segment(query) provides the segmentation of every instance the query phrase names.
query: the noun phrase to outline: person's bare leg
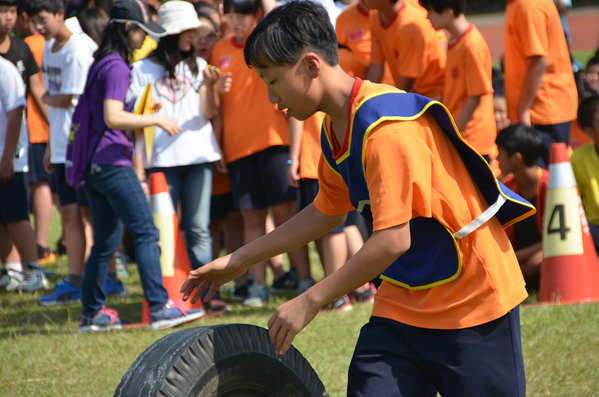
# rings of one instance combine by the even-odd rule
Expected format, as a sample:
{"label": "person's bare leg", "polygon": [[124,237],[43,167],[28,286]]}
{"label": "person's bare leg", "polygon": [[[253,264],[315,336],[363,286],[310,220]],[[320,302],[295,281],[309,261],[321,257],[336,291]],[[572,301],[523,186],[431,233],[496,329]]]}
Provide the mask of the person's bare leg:
{"label": "person's bare leg", "polygon": [[[267,209],[253,209],[249,210],[240,210],[243,219],[244,243],[247,244],[265,235],[266,231],[265,224],[267,213]],[[266,268],[267,262],[263,261],[253,266],[251,270],[254,281],[257,281],[266,284]]]}
{"label": "person's bare leg", "polygon": [[13,243],[17,250],[23,264],[28,263],[33,263],[37,264],[37,253],[34,233],[30,223],[27,219],[20,221],[8,223],[6,225]]}
{"label": "person's bare leg", "polygon": [[91,215],[91,211],[89,206],[80,206],[79,209],[84,223],[83,223],[85,234],[86,246],[85,244],[84,264],[89,257],[92,248],[94,244],[93,237],[93,228]]}
{"label": "person's bare leg", "polygon": [[[277,255],[269,260],[268,263],[273,273],[274,279],[284,274],[283,263],[284,263],[284,259],[283,255]],[[266,234],[270,233],[271,231],[275,229],[274,221],[273,220],[271,214],[268,214],[266,218]]]}
{"label": "person's bare leg", "polygon": [[[310,271],[309,258],[307,246],[303,246],[292,251],[288,252],[288,254],[291,266],[295,268],[298,274],[299,279],[301,280],[306,277],[310,277]],[[275,225],[278,226],[284,223],[297,214],[296,204],[295,201],[288,201],[271,207],[272,212],[274,219]]]}
{"label": "person's bare leg", "polygon": [[[11,239],[9,231],[6,225],[0,223],[0,260],[4,266],[9,263],[14,264],[21,264],[21,259],[19,254]],[[22,271],[22,267],[20,265],[18,269],[14,268],[12,269],[15,270]]]}
{"label": "person's bare leg", "polygon": [[315,241],[324,270],[326,276],[330,275],[343,266],[347,260],[347,241],[344,233],[327,233]]}
{"label": "person's bare leg", "polygon": [[[354,225],[351,225],[344,228],[343,233],[346,237],[347,253],[347,260],[354,256],[362,247],[364,243],[362,236],[358,227]],[[370,289],[369,283],[367,283],[355,290],[359,294],[366,292]]]}
{"label": "person's bare leg", "polygon": [[68,258],[68,271],[70,276],[82,276],[85,262],[86,245],[87,241],[86,237],[84,224],[79,207],[76,203],[61,206],[60,211],[62,215],[63,219],[65,242]]}
{"label": "person's bare leg", "polygon": [[32,211],[34,216],[35,236],[36,244],[44,248],[48,248],[48,235],[51,221],[53,201],[50,186],[47,181],[41,181],[35,184],[30,184],[31,201],[32,205]]}

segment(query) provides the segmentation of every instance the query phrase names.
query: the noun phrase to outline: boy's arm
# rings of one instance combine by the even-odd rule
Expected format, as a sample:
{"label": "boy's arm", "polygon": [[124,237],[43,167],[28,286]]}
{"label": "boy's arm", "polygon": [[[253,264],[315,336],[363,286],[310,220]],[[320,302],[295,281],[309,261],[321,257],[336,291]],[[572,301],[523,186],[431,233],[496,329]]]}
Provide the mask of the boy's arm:
{"label": "boy's arm", "polygon": [[69,108],[72,104],[74,95],[70,94],[62,94],[50,95],[47,90],[42,97],[42,102],[50,106],[58,108]]}
{"label": "boy's arm", "polygon": [[319,211],[314,205],[310,205],[288,221],[275,229],[270,233],[248,244],[229,255],[217,259],[210,263],[190,272],[189,276],[180,289],[183,294],[183,300],[187,301],[196,287],[198,288],[192,298],[193,304],[200,298],[204,291],[210,287],[209,291],[203,301],[208,302],[218,290],[220,286],[242,275],[253,265],[271,258],[275,256],[303,246],[323,235],[344,222],[346,215],[328,216]]}
{"label": "boy's arm", "polygon": [[473,114],[479,105],[480,103],[480,96],[472,96],[467,99],[460,113],[455,121],[459,131],[463,131],[470,120]]}
{"label": "boy's arm", "polygon": [[14,158],[16,149],[19,139],[23,114],[24,106],[20,106],[7,112],[7,122],[6,139],[4,145],[4,150],[0,159],[0,183],[8,183],[14,176]]}
{"label": "boy's arm", "polygon": [[366,73],[365,80],[368,80],[375,83],[380,83],[382,79],[384,71],[384,64],[382,63],[370,63]]}
{"label": "boy's arm", "polygon": [[30,92],[38,108],[47,122],[48,116],[47,105],[43,102],[42,98],[44,94],[44,89],[43,82],[41,76],[41,72],[39,72],[34,75],[30,76],[29,81],[29,86]]}
{"label": "boy's arm", "polygon": [[335,299],[354,290],[379,275],[383,271],[410,247],[410,239],[409,222],[394,227],[377,231],[369,238],[360,251],[338,270],[315,285],[303,294],[279,307],[268,323],[270,336],[278,354],[284,354],[290,347],[294,338],[318,313],[321,308]]}
{"label": "boy's arm", "polygon": [[290,163],[288,169],[287,176],[289,184],[293,187],[297,186],[300,179],[299,171],[300,163],[300,155],[304,123],[292,117],[289,120],[289,134],[290,138],[289,153],[289,159]]}
{"label": "boy's arm", "polygon": [[517,104],[516,113],[517,119],[513,122],[523,124],[530,127],[531,125],[530,115],[529,111],[536,98],[537,93],[540,87],[541,87],[542,79],[548,67],[548,61],[546,56],[532,56],[527,58],[527,63],[523,81],[522,89]]}

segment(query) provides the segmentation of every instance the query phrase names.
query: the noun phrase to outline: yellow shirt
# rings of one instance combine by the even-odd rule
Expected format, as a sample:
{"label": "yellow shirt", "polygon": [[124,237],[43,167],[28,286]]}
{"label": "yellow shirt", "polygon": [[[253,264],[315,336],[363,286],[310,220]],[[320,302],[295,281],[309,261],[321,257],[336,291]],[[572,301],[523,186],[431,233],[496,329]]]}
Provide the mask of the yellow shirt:
{"label": "yellow shirt", "polygon": [[591,143],[581,147],[574,152],[570,159],[580,194],[584,204],[586,214],[588,221],[599,226],[599,156],[597,152],[595,143]]}
{"label": "yellow shirt", "polygon": [[142,48],[134,50],[133,53],[131,63],[144,59],[156,49],[159,44],[149,36],[146,36],[143,43]]}

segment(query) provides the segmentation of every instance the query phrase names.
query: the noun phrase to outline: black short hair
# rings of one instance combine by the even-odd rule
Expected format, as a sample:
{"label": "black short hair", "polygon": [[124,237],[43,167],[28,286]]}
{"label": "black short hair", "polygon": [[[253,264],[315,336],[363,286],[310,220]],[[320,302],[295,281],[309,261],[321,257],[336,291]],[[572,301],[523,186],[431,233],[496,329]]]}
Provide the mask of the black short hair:
{"label": "black short hair", "polygon": [[7,6],[16,6],[18,7],[20,0],[0,0],[0,5]]}
{"label": "black short hair", "polygon": [[589,67],[594,65],[599,64],[599,56],[594,56],[594,57],[590,59],[587,63],[585,70],[586,71],[588,71]]}
{"label": "black short hair", "polygon": [[442,13],[445,9],[449,8],[453,10],[455,16],[457,16],[464,13],[466,8],[466,0],[419,0],[420,5],[426,9],[432,9],[438,13]]}
{"label": "black short hair", "polygon": [[263,61],[279,66],[289,64],[295,64],[306,51],[312,51],[318,54],[329,65],[334,66],[339,63],[338,46],[335,31],[332,25],[328,14],[324,7],[315,1],[305,0],[294,0],[271,11],[265,17],[256,27],[249,36],[246,42],[244,50],[245,61],[248,66],[266,67]]}
{"label": "black short hair", "polygon": [[499,132],[496,139],[497,146],[504,148],[509,156],[510,156],[517,152],[521,154],[524,161],[528,166],[533,166],[541,155],[543,148],[543,141],[541,135],[534,129],[521,124],[517,124],[508,127]]}
{"label": "black short hair", "polygon": [[66,9],[67,9],[65,0],[32,0],[31,11],[30,16],[34,16],[38,14],[38,13],[42,11],[46,11],[53,14],[57,14],[61,10],[64,12],[66,17]]}
{"label": "black short hair", "polygon": [[584,100],[578,107],[577,116],[578,122],[581,128],[592,127],[593,119],[597,111],[599,111],[599,96],[594,96]]}
{"label": "black short hair", "polygon": [[493,68],[492,71],[492,86],[494,91],[493,94],[494,97],[505,97],[504,82],[505,78],[502,72],[498,70]]}
{"label": "black short hair", "polygon": [[31,15],[33,7],[33,0],[18,0],[17,9],[18,16],[25,12],[29,15]]}
{"label": "black short hair", "polygon": [[224,0],[223,9],[225,14],[228,13],[249,14],[256,15],[260,9],[263,9],[261,0]]}

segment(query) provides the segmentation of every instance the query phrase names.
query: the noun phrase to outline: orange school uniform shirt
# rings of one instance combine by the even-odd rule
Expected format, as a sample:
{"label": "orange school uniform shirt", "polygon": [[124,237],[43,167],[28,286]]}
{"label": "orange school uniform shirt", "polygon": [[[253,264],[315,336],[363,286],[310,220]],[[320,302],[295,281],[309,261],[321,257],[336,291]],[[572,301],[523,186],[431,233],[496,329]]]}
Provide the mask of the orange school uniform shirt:
{"label": "orange school uniform shirt", "polygon": [[231,91],[223,94],[221,99],[223,138],[222,137],[224,157],[227,164],[274,146],[289,146],[288,124],[283,112],[277,111],[276,106],[268,102],[267,87],[257,75],[255,71],[246,65],[243,54],[243,45],[237,44],[234,37],[228,37],[218,41],[213,48],[210,60],[210,64],[218,67],[222,73],[232,72],[232,82]]}
{"label": "orange school uniform shirt", "polygon": [[534,56],[547,56],[548,66],[535,100],[530,110],[530,116],[533,124],[542,125],[549,125],[572,121],[576,118],[578,98],[568,49],[557,10],[552,0],[512,0],[508,2],[505,14],[505,54],[504,58],[505,80],[505,87],[508,117],[512,120],[516,120],[516,107],[523,83],[527,59]]}
{"label": "orange school uniform shirt", "polygon": [[[338,43],[347,46],[354,55],[365,63],[367,69],[371,59],[371,33],[369,11],[362,9],[359,2],[351,5],[341,12],[336,21],[335,28]],[[380,83],[393,85],[394,81],[391,72],[387,63],[385,61],[383,76]],[[346,69],[347,61],[341,63],[341,67],[350,75],[350,70]],[[340,48],[340,59],[349,58]],[[355,73],[355,67],[353,76],[363,78],[365,77],[365,71],[362,75]]]}
{"label": "orange school uniform shirt", "polygon": [[370,16],[372,35],[372,48],[371,63],[380,63],[387,61],[397,87],[399,75],[414,79],[413,92],[432,98],[439,98],[443,92],[443,85],[446,62],[446,55],[431,24],[422,13],[404,1],[394,18],[383,26],[379,11],[373,11]]}
{"label": "orange school uniform shirt", "polygon": [[472,117],[461,133],[465,140],[480,153],[494,158],[497,154],[497,148],[495,142],[497,133],[494,115],[492,79],[492,59],[486,41],[474,25],[470,25],[469,29],[461,36],[454,41],[449,43],[445,76],[445,84],[443,96],[443,102],[456,120],[459,116],[468,97],[480,96],[480,102]]}
{"label": "orange school uniform shirt", "polygon": [[318,179],[318,166],[320,158],[322,155],[320,144],[320,136],[322,124],[325,114],[322,112],[318,112],[304,121],[304,126],[300,151],[300,166],[299,171],[301,179]]}
{"label": "orange school uniform shirt", "polygon": [[[49,136],[49,125],[39,109],[31,93],[27,96],[27,106],[26,119],[29,136],[29,140],[31,144],[42,143],[47,143]],[[29,47],[40,69],[45,45],[45,40],[41,34],[36,34],[26,37],[24,40]],[[40,74],[40,80],[42,80],[41,72]]]}
{"label": "orange school uniform shirt", "polygon": [[576,150],[581,147],[589,143],[594,142],[592,138],[583,131],[577,119],[572,122],[570,133],[570,146],[572,150]]}
{"label": "orange school uniform shirt", "polygon": [[[381,123],[372,130],[366,140],[364,151],[364,166],[373,218],[373,230],[379,231],[403,224],[416,217],[433,217],[454,233],[481,214],[487,207],[486,201],[472,180],[453,145],[429,112],[413,121],[390,121]],[[479,325],[501,317],[524,300],[527,295],[519,265],[504,229],[496,218],[492,219],[467,237],[455,240],[461,254],[461,272],[454,280],[428,289],[411,290],[384,280],[375,297],[373,316],[386,318],[417,327],[440,329],[458,329]],[[317,209],[327,215],[338,215],[354,209],[349,200],[348,189],[340,175],[334,172],[324,160],[319,164],[319,180],[320,190],[314,202]],[[360,86],[356,83],[350,104],[349,120],[360,102],[370,95],[390,88],[365,81]],[[348,128],[345,141],[333,151],[336,158],[342,157],[350,150],[347,138],[350,133]],[[336,142],[327,116],[326,122],[332,141]]]}

